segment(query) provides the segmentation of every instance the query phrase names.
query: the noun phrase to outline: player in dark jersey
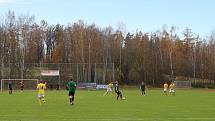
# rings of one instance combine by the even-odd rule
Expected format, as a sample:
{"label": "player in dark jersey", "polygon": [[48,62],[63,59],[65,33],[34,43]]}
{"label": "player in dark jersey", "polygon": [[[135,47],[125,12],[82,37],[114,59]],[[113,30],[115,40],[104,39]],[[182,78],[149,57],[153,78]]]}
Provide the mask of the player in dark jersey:
{"label": "player in dark jersey", "polygon": [[119,84],[117,80],[115,83],[115,92],[117,95],[117,101],[119,98],[119,96],[121,100],[122,98],[122,93],[119,89]]}
{"label": "player in dark jersey", "polygon": [[77,85],[76,82],[75,82],[71,79],[70,79],[67,84],[67,89],[69,93],[70,104],[73,105],[74,105],[74,100],[75,96],[76,86]]}
{"label": "player in dark jersey", "polygon": [[21,79],[20,84],[19,82],[21,92],[23,92],[24,88],[24,81],[22,80]]}
{"label": "player in dark jersey", "polygon": [[146,91],[145,86],[146,86],[144,82],[142,81],[140,86],[141,94],[145,96],[146,95]]}
{"label": "player in dark jersey", "polygon": [[12,82],[11,81],[8,83],[8,88],[10,96],[11,95],[13,90],[12,86]]}

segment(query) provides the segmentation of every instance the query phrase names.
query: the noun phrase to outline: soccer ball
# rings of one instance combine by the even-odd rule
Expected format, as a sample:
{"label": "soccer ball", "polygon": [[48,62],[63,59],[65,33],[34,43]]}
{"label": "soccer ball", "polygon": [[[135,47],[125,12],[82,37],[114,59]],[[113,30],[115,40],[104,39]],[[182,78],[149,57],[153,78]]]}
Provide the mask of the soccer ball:
{"label": "soccer ball", "polygon": [[127,98],[123,97],[122,99],[125,100]]}

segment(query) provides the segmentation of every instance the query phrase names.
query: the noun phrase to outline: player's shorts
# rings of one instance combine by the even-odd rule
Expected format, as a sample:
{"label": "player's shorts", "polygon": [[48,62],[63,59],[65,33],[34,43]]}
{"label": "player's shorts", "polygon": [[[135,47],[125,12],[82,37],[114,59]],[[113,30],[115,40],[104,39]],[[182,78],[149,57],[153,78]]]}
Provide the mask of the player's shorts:
{"label": "player's shorts", "polygon": [[9,90],[12,90],[12,87],[9,87]]}
{"label": "player's shorts", "polygon": [[22,91],[24,88],[24,86],[19,87],[21,88]]}
{"label": "player's shorts", "polygon": [[145,88],[142,88],[141,91],[145,91]]}
{"label": "player's shorts", "polygon": [[171,90],[168,92],[173,93],[175,92],[174,89],[169,89]]}
{"label": "player's shorts", "polygon": [[38,98],[44,98],[45,96],[45,94],[38,94]]}
{"label": "player's shorts", "polygon": [[111,88],[107,88],[107,92],[112,92],[112,89]]}
{"label": "player's shorts", "polygon": [[69,95],[67,96],[73,96],[74,98],[75,92],[69,92]]}
{"label": "player's shorts", "polygon": [[165,87],[164,92],[167,92],[167,89]]}

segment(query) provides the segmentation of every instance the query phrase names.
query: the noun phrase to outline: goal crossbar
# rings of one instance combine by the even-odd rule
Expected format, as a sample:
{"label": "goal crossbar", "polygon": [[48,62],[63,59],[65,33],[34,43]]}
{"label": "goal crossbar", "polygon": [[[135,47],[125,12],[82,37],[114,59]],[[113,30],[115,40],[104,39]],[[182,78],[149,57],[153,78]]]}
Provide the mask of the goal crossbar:
{"label": "goal crossbar", "polygon": [[35,81],[36,80],[38,84],[39,79],[1,79],[1,93],[3,90],[3,81],[14,81],[12,80],[16,81],[19,80],[19,81],[23,80],[23,81],[27,80],[28,81]]}

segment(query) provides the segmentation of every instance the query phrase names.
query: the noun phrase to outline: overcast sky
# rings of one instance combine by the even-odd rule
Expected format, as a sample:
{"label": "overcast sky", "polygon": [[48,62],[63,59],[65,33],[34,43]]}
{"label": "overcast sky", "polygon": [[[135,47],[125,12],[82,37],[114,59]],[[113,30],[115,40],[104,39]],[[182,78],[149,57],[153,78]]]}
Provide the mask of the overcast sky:
{"label": "overcast sky", "polygon": [[37,21],[44,19],[51,24],[58,24],[56,23],[64,24],[76,22],[81,19],[82,20],[89,24],[94,23],[102,27],[111,26],[117,29],[119,23],[124,23],[126,26],[126,30],[134,33],[137,29],[146,32],[153,32],[157,30],[162,28],[165,24],[169,26],[169,28],[173,25],[177,27],[177,32],[180,33],[187,27],[191,28],[193,32],[198,34],[203,37],[209,35],[211,31],[215,29],[215,0],[0,0],[0,15],[2,16],[10,10],[14,11],[17,14],[22,14],[35,15]]}

